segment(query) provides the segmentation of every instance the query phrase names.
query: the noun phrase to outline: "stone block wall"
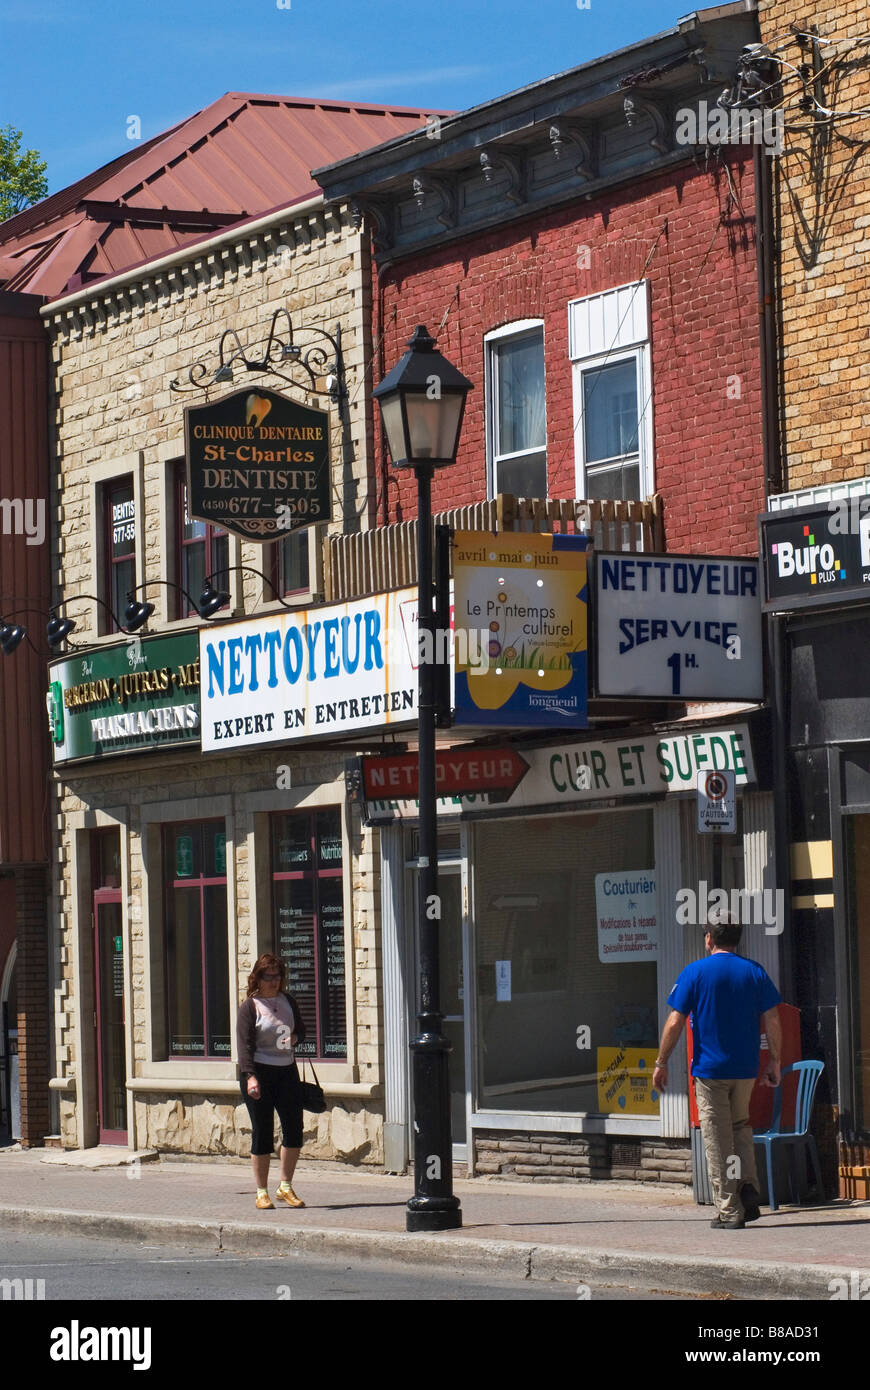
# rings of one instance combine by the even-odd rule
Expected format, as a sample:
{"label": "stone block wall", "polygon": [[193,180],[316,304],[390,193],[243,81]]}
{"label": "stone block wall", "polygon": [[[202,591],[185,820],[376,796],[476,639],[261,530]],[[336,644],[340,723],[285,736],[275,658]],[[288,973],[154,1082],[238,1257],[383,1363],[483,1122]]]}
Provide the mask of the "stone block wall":
{"label": "stone block wall", "polygon": [[[140,279],[115,290],[95,291],[91,300],[47,311],[56,383],[57,461],[60,475],[53,564],[56,584],[67,600],[79,593],[103,593],[92,541],[93,475],[117,460],[117,476],[141,469],[142,517],[138,517],[139,578],[173,577],[164,549],[171,542],[161,521],[166,505],[167,461],[183,454],[184,406],[204,403],[203,392],[173,393],[169,386],[175,378],[186,381],[188,368],[201,358],[214,370],[221,333],[233,328],[247,349],[264,342],[274,310],[287,308],[296,330],[320,326],[332,334],[340,325],[349,402],[343,413],[322,394],[312,401],[330,410],[334,530],[366,528],[375,514],[366,443],[370,434],[369,323],[363,312],[370,294],[367,247],[341,207],[278,218],[267,231],[238,235],[207,254],[192,247],[189,261],[162,271],[142,270]],[[249,612],[263,601],[262,583],[247,573],[232,591],[237,612]],[[78,636],[84,640],[97,635],[97,605],[83,602],[75,612]],[[231,562],[260,568],[261,546],[231,539]],[[282,390],[303,403],[313,400],[274,377],[256,375],[241,383],[237,375],[235,386],[251,383]],[[158,606],[154,621],[172,614],[163,588],[147,595]],[[286,374],[305,380],[300,368]],[[211,399],[233,387],[213,389]]]}
{"label": "stone block wall", "polygon": [[607,1135],[579,1135],[552,1133],[522,1133],[476,1130],[474,1134],[474,1174],[540,1182],[619,1180],[686,1186],[692,1186],[691,1149],[688,1141],[680,1139],[622,1139]]}
{"label": "stone block wall", "polygon": [[[334,531],[364,529],[374,521],[375,501],[369,466],[371,430],[370,331],[371,271],[368,248],[346,207],[308,205],[190,247],[176,265],[144,267],[115,288],[98,286],[46,312],[56,379],[56,443],[59,483],[52,566],[58,599],[103,593],[94,509],[98,481],[133,474],[137,516],[137,581],[174,578],[173,482],[168,465],[183,454],[183,406],[203,403],[203,393],[175,394],[169,384],[201,359],[214,371],[220,334],[232,328],[246,348],[262,347],[275,309],[287,308],[303,351],[312,341],[299,330],[315,327],[341,332],[348,400],[341,410],[328,400],[322,376],[314,398],[264,374],[212,391],[212,397],[251,382],[287,392],[293,399],[329,409]],[[135,1075],[148,1065],[153,1018],[145,990],[149,933],[160,929],[145,898],[140,805],[163,801],[209,806],[217,797],[230,798],[233,820],[237,957],[232,966],[240,1001],[259,946],[253,933],[255,876],[249,853],[255,813],[245,802],[246,794],[275,790],[278,765],[291,765],[293,789],[314,789],[341,777],[344,755],[324,754],[315,745],[205,758],[197,752],[148,753],[60,774],[54,808],[56,917],[52,925],[60,978],[54,1019],[59,1073],[76,1077],[77,1091],[61,1094],[61,1131],[65,1147],[80,1143],[83,1106],[82,1070],[90,1065],[89,1049],[76,1034],[76,978],[90,925],[76,902],[72,827],[104,810],[125,829],[128,902],[125,907],[131,1003],[128,1018]],[[351,827],[352,920],[347,927],[347,969],[354,970],[348,1063],[358,1086],[381,1086],[382,1051],[377,920],[379,889],[376,845],[354,814]],[[187,1089],[135,1093],[137,1143],[182,1152],[247,1153],[247,1112],[225,1088],[193,1094]],[[309,1153],[378,1163],[383,1155],[378,1101],[335,1094],[309,1133]],[[229,575],[233,614],[240,616],[267,608],[272,597],[255,574]],[[97,604],[83,597],[71,605],[78,643],[98,642],[105,623]],[[145,595],[157,607],[149,631],[178,630],[171,590],[155,584]],[[263,549],[230,537],[230,563],[263,569]],[[333,802],[345,799],[339,783]],[[285,374],[303,380],[298,367]]]}
{"label": "stone block wall", "polygon": [[[202,1095],[153,1095],[136,1101],[136,1127],[139,1147],[175,1154],[248,1156],[250,1152],[251,1127],[247,1109],[243,1103],[234,1104],[228,1096],[215,1100],[204,1087]],[[304,1114],[303,1155],[305,1159],[341,1160],[353,1164],[379,1164],[383,1163],[382,1114],[362,1102],[348,1099],[333,1101],[326,1112],[317,1116]],[[280,1145],[280,1127],[276,1124],[276,1153]]]}
{"label": "stone block wall", "polygon": [[[246,803],[246,796],[275,788],[277,764],[291,765],[294,789],[336,786],[334,802],[342,799],[343,755],[318,751],[314,745],[299,749],[283,748],[235,757],[202,757],[197,750],[170,757],[153,753],[115,760],[110,767],[64,774],[59,814],[62,988],[56,1000],[56,1027],[63,1044],[61,1074],[79,1073],[86,1059],[78,1057],[75,1023],[76,956],[90,922],[77,921],[73,875],[73,820],[89,806],[113,807],[128,838],[130,891],[127,906],[132,994],[132,1045],[134,1073],[142,1076],[151,1058],[152,1003],[145,994],[146,960],[151,934],[162,932],[162,922],[148,920],[149,909],[143,881],[141,804],[156,802],[184,803],[195,797],[210,803],[231,795],[237,939],[235,993],[237,1004],[245,997],[248,976],[258,953],[253,907],[254,873],[248,857],[255,813]],[[380,1088],[383,1076],[382,1006],[378,982],[380,973],[378,844],[375,832],[364,827],[355,809],[350,816],[350,859],[344,868],[352,889],[347,961],[354,966],[348,1026],[348,1065],[354,1067],[355,1083]],[[250,1134],[247,1112],[235,1095],[212,1093],[204,1081],[201,1096],[186,1094],[136,1093],[136,1145],[190,1153],[248,1153]],[[308,1117],[305,1155],[377,1164],[383,1161],[382,1100],[340,1095],[340,1084],[323,1116]],[[67,1092],[61,1098],[61,1132],[65,1148],[77,1146],[76,1098]],[[196,1075],[196,1062],[183,1069],[186,1084]],[[260,925],[259,949],[266,949],[262,934],[268,923]]]}

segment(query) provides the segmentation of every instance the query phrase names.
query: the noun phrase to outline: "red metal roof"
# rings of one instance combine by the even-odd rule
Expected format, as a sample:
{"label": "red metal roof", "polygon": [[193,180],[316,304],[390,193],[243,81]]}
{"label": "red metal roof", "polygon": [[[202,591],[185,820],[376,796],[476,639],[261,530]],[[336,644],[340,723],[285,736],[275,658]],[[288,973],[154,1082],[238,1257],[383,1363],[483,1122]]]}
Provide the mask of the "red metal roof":
{"label": "red metal roof", "polygon": [[433,112],[411,108],[245,93],[228,93],[210,106],[75,183],[0,224],[0,283],[6,290],[53,296],[166,254],[237,222],[255,217],[320,192],[309,172],[419,128]]}

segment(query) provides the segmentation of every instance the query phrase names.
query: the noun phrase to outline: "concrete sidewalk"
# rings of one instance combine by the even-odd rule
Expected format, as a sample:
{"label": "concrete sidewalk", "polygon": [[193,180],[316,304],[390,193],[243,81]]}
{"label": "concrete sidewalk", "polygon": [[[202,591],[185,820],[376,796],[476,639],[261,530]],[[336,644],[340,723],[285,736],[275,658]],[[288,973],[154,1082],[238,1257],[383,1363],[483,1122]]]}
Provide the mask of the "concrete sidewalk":
{"label": "concrete sidewalk", "polygon": [[[572,1280],[590,1285],[618,1284],[712,1296],[729,1294],[742,1298],[830,1299],[833,1278],[870,1277],[870,1203],[836,1201],[813,1207],[785,1208],[738,1232],[709,1230],[713,1209],[697,1206],[687,1192],[614,1183],[536,1185],[482,1178],[454,1183],[463,1208],[463,1228],[441,1235],[410,1235],[405,1232],[405,1203],[413,1188],[411,1179],[302,1161],[293,1184],[308,1206],[301,1210],[256,1211],[250,1163],[229,1159],[178,1161],[145,1157],[131,1164],[127,1151],[102,1149],[66,1154],[59,1150],[0,1150],[0,1228],[36,1228],[153,1242],[189,1242],[199,1248],[259,1254],[284,1248],[323,1254],[335,1252],[406,1262],[445,1262],[532,1278]],[[270,1172],[270,1192],[277,1183],[277,1162]]]}

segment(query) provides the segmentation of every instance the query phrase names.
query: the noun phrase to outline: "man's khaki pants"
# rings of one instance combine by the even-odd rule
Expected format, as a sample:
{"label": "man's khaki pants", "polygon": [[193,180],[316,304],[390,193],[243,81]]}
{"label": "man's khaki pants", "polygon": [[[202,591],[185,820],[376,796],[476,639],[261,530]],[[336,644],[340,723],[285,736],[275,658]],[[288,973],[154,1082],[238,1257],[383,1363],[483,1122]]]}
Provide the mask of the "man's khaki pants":
{"label": "man's khaki pants", "polygon": [[720,1217],[731,1220],[743,1216],[743,1206],[739,1194],[742,1184],[749,1183],[758,1190],[758,1182],[752,1130],[749,1118],[749,1105],[755,1079],[716,1079],[695,1077],[696,1096],[702,1135],[714,1198]]}

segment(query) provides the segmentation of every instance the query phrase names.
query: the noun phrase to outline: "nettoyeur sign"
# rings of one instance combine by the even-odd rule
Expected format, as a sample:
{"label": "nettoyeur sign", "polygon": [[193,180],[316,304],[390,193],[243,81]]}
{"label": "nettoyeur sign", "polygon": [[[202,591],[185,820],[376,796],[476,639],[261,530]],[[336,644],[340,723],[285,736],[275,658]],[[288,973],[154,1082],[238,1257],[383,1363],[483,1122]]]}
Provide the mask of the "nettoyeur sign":
{"label": "nettoyeur sign", "polygon": [[268,542],[315,522],[329,521],[331,515],[329,425],[328,413],[292,401],[266,388],[237,391],[213,403],[185,409],[185,441],[188,482],[188,513],[193,517],[224,528],[247,540]]}
{"label": "nettoyeur sign", "polygon": [[758,560],[728,557],[605,554],[598,551],[595,558],[596,691],[600,696],[622,698],[757,700],[763,699],[762,642]]}
{"label": "nettoyeur sign", "polygon": [[[486,748],[440,750],[436,752],[436,788],[443,795],[456,795],[482,791],[510,796],[528,770],[529,764],[511,748]],[[376,799],[385,795],[418,796],[419,761],[417,753],[384,756],[368,755],[362,758],[363,790],[365,799]]]}
{"label": "nettoyeur sign", "polygon": [[185,632],[166,637],[134,638],[52,663],[49,668],[50,683],[47,701],[56,763],[165,748],[179,744],[198,743],[200,734],[198,641],[196,632]]}
{"label": "nettoyeur sign", "polygon": [[417,720],[417,655],[416,591],[404,590],[347,603],[295,610],[267,617],[199,629],[202,678],[203,751],[291,742]]}
{"label": "nettoyeur sign", "polygon": [[[748,725],[740,724],[725,728],[695,730],[684,733],[567,744],[551,747],[518,750],[530,769],[507,798],[491,797],[484,791],[476,795],[442,796],[438,802],[438,814],[548,806],[556,805],[581,806],[585,803],[649,795],[695,792],[698,770],[726,769],[734,772],[738,788],[756,783],[756,775]],[[417,817],[416,800],[385,797],[367,801],[367,818],[377,821]],[[491,750],[480,749],[481,756]]]}

